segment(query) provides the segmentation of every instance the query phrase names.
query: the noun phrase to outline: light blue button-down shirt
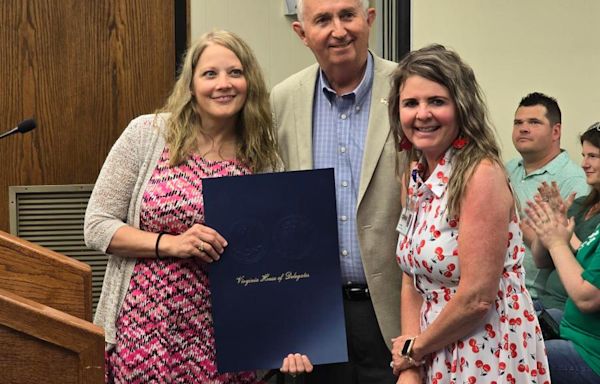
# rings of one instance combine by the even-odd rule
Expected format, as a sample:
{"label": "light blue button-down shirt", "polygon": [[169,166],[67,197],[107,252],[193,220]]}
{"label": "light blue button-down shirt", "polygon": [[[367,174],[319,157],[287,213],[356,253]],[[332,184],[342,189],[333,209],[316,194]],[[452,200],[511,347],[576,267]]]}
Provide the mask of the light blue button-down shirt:
{"label": "light blue button-down shirt", "polygon": [[373,58],[369,53],[365,73],[359,85],[353,91],[339,96],[330,86],[324,72],[320,71],[316,87],[313,109],[313,158],[314,168],[334,168],[335,174],[340,260],[343,283],[366,283],[358,240],[356,218],[358,193],[363,155],[366,139],[373,81]]}

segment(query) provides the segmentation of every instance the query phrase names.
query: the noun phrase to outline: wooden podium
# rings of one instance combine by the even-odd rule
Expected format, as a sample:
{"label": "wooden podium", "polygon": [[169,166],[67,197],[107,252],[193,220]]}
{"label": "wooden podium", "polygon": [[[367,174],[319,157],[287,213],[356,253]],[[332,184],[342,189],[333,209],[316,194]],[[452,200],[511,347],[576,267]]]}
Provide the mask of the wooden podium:
{"label": "wooden podium", "polygon": [[6,233],[0,231],[0,380],[3,384],[24,383],[82,383],[104,383],[104,333],[102,328],[92,324],[91,268],[86,264]]}

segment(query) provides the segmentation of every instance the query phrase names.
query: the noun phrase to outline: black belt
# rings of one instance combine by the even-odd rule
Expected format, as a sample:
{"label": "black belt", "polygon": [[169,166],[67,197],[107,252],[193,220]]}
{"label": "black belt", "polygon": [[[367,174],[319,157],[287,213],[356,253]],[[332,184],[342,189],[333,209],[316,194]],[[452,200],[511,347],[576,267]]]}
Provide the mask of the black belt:
{"label": "black belt", "polygon": [[370,300],[370,295],[368,287],[366,284],[350,284],[342,286],[343,293],[343,297],[348,300],[354,301],[365,300]]}

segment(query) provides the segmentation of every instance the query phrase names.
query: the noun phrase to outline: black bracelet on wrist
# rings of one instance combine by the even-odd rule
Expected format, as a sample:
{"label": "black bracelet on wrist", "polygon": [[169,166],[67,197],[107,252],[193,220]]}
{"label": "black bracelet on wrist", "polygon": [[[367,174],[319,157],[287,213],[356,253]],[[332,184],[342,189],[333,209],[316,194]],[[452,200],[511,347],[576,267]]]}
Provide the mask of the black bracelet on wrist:
{"label": "black bracelet on wrist", "polygon": [[161,260],[164,259],[160,256],[159,251],[159,244],[161,237],[165,234],[167,233],[163,232],[160,232],[157,237],[155,245],[155,254],[157,259]]}

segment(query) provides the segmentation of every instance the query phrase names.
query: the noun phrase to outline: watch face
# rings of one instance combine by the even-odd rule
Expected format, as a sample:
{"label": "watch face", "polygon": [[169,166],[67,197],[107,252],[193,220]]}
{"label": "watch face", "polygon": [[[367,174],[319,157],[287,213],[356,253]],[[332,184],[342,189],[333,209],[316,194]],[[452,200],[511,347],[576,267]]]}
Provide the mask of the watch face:
{"label": "watch face", "polygon": [[405,340],[401,353],[402,356],[409,356],[411,351],[413,342],[414,342],[414,338],[409,339]]}

